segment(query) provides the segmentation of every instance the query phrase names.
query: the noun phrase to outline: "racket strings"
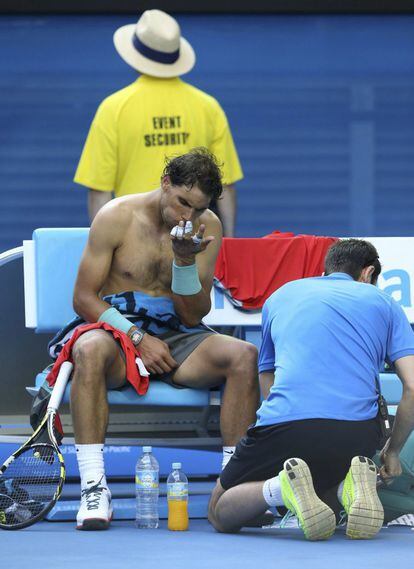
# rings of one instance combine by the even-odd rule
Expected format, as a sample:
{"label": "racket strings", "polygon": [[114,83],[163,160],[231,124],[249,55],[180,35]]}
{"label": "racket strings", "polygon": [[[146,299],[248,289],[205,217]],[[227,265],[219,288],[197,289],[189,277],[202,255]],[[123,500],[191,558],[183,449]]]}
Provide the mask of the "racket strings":
{"label": "racket strings", "polygon": [[27,449],[12,462],[0,477],[0,523],[7,525],[12,525],[24,522],[37,516],[53,499],[60,481],[61,467],[56,451],[50,446],[36,445]]}

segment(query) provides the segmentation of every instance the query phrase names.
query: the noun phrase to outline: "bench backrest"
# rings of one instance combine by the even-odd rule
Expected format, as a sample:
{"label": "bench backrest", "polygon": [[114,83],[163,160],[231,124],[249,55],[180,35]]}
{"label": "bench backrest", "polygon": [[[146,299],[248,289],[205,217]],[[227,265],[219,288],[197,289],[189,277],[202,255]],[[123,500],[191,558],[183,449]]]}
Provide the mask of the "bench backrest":
{"label": "bench backrest", "polygon": [[26,318],[26,327],[35,327],[37,332],[48,332],[58,330],[75,315],[72,305],[73,290],[79,264],[88,236],[88,228],[44,228],[33,231],[33,242],[24,242],[25,296]]}

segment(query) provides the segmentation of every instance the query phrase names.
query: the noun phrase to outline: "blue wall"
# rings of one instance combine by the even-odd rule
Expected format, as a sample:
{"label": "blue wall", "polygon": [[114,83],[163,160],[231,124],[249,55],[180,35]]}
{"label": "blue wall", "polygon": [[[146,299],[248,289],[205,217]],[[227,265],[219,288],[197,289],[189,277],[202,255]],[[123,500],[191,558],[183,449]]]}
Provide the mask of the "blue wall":
{"label": "blue wall", "polygon": [[[413,235],[414,175],[414,16],[211,16],[179,16],[184,35],[194,46],[199,57],[196,67],[186,79],[217,97],[227,112],[245,172],[245,180],[239,184],[238,236],[259,236],[276,229],[305,233],[339,235]],[[42,226],[86,226],[86,192],[71,181],[91,119],[101,98],[132,81],[136,74],[119,58],[112,45],[113,30],[130,20],[125,16],[90,16],[20,17],[0,16],[0,251],[19,245],[23,238],[29,238],[33,229]]]}

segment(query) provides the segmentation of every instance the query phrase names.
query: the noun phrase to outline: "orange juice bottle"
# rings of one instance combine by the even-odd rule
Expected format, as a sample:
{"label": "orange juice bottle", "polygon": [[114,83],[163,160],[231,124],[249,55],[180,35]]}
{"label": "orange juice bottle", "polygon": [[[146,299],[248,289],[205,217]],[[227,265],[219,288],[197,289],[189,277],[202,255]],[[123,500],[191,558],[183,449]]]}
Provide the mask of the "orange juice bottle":
{"label": "orange juice bottle", "polygon": [[167,481],[168,518],[168,529],[174,531],[183,531],[187,530],[189,525],[188,506],[188,479],[181,469],[181,463],[176,462],[172,464],[172,471],[169,475]]}

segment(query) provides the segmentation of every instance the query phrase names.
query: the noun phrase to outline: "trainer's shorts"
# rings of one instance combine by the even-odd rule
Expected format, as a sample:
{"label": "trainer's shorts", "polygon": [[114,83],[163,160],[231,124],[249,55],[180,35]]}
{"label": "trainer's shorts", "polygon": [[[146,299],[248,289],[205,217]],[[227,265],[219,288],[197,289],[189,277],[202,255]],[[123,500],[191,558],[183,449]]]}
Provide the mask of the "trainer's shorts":
{"label": "trainer's shorts", "polygon": [[220,476],[221,484],[225,490],[243,483],[253,481],[262,481],[277,475],[283,468],[284,461],[294,457],[303,459],[308,465],[311,471],[316,492],[321,494],[339,484],[345,477],[353,457],[357,455],[372,457],[379,446],[381,434],[377,418],[365,421],[350,421],[323,419],[308,419],[261,427],[252,426],[238,444],[234,454]]}

